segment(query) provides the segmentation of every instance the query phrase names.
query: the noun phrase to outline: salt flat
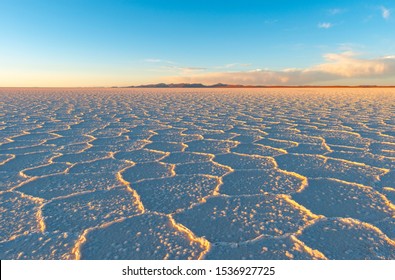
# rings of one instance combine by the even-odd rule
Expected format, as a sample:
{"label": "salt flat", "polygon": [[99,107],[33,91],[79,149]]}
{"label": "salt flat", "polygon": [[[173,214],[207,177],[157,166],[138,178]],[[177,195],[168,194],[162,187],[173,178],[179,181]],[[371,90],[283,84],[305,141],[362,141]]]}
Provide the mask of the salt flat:
{"label": "salt flat", "polygon": [[0,259],[395,259],[395,89],[372,88],[358,89],[140,89],[2,88],[0,94]]}

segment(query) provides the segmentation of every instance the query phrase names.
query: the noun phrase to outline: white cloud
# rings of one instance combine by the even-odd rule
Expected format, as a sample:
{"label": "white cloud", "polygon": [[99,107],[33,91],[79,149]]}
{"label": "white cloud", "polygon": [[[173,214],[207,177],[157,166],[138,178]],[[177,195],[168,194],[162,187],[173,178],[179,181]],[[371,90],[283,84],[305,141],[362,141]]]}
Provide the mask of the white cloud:
{"label": "white cloud", "polygon": [[318,26],[318,28],[327,29],[331,28],[333,25],[331,23],[327,22],[322,22],[324,23],[319,23]]}
{"label": "white cloud", "polygon": [[386,20],[388,20],[389,19],[391,14],[390,10],[386,8],[383,6],[381,7],[382,17]]}
{"label": "white cloud", "polygon": [[326,62],[303,69],[288,68],[280,71],[276,71],[264,69],[257,69],[248,71],[199,73],[194,75],[182,75],[175,77],[168,77],[166,82],[180,82],[203,83],[209,84],[216,83],[259,85],[287,85],[324,84],[330,81],[345,79],[358,78],[362,79],[362,84],[364,84],[366,79],[373,78],[382,78],[395,77],[395,56],[387,56],[374,59],[362,59],[355,57],[355,53],[350,52],[336,54],[332,53],[324,55]]}

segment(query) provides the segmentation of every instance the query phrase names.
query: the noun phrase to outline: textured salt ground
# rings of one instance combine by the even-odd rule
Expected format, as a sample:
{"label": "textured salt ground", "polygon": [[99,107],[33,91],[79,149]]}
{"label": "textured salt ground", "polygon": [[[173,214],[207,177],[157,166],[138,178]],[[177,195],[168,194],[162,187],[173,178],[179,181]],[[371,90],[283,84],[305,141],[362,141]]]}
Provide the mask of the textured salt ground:
{"label": "textured salt ground", "polygon": [[157,162],[150,162],[148,163],[142,163],[128,168],[122,171],[121,175],[122,175],[123,179],[131,183],[136,182],[141,180],[159,178],[166,177],[170,177],[174,175],[173,166],[168,164]]}
{"label": "textured salt ground", "polygon": [[126,162],[110,158],[106,158],[108,159],[101,159],[89,162],[75,164],[71,169],[70,167],[70,174],[91,174],[98,173],[111,172],[115,173],[120,170],[127,167],[131,166],[131,164]]}
{"label": "textured salt ground", "polygon": [[148,149],[156,150],[164,152],[178,152],[182,151],[187,147],[186,145],[182,143],[170,142],[155,142],[148,144],[144,147]]}
{"label": "textured salt ground", "polygon": [[231,149],[231,151],[237,153],[250,155],[267,156],[276,156],[287,153],[286,152],[286,151],[279,149],[266,146],[258,144],[240,144],[236,147]]}
{"label": "textured salt ground", "polygon": [[5,164],[1,165],[0,166],[0,172],[17,172],[27,168],[30,168],[48,163],[48,161],[53,155],[52,153],[48,152],[38,152],[40,153],[36,153],[21,155],[14,155],[16,156]]}
{"label": "textured salt ground", "polygon": [[53,200],[45,204],[42,208],[42,214],[46,226],[46,230],[55,231],[81,233],[84,229],[101,225],[122,218],[139,214],[143,211],[139,207],[139,205],[132,193],[123,188],[115,188],[115,189],[99,191],[72,196],[66,198]]}
{"label": "textured salt ground", "polygon": [[227,166],[223,166],[215,163],[213,162],[203,162],[201,163],[192,163],[180,164],[175,167],[175,173],[181,175],[182,175],[205,174],[213,176],[221,177],[226,174],[233,170]]}
{"label": "textured salt ground", "polygon": [[[211,242],[240,242],[250,240],[262,235],[269,236],[279,236],[290,233],[294,233],[316,217],[301,207],[296,208],[288,199],[282,196],[264,195],[256,195],[258,196],[240,197],[224,197],[220,196],[208,198],[205,202],[197,205],[189,209],[174,215],[175,220],[190,229],[199,236],[203,236]],[[200,223],[212,225],[209,227],[202,227]],[[198,224],[194,221],[200,221]]]}
{"label": "textured salt ground", "polygon": [[214,244],[210,250],[205,256],[205,260],[281,260],[288,259],[307,260],[326,259],[324,255],[317,250],[313,250],[292,236],[291,237],[277,238],[269,238],[265,239],[263,238],[253,242],[240,244]]}
{"label": "textured salt ground", "polygon": [[[2,259],[71,259],[86,258],[209,259],[227,258],[242,259],[393,259],[395,231],[394,196],[394,171],[395,145],[393,113],[394,93],[392,89],[300,89],[275,89],[255,90],[225,89],[207,90],[83,89],[70,91],[66,89],[0,89],[0,110],[4,113],[0,122],[0,221],[3,226],[0,253]],[[128,235],[133,224],[131,236],[114,235],[121,226]],[[143,246],[134,247],[136,238],[140,241]],[[121,244],[127,244],[126,252]]]}
{"label": "textured salt ground", "polygon": [[272,169],[276,167],[276,163],[274,159],[270,157],[255,156],[251,156],[243,154],[228,153],[228,154],[215,155],[214,161],[220,164],[231,167],[233,169]]}
{"label": "textured salt ground", "polygon": [[367,185],[373,185],[377,182],[379,177],[384,175],[389,171],[384,169],[373,167],[359,163],[329,158],[323,156],[317,155],[287,154],[276,157],[276,160],[280,168],[298,173],[310,178],[323,178],[321,177],[335,178],[341,180]]}
{"label": "textured salt ground", "polygon": [[206,162],[209,161],[215,157],[213,155],[185,152],[176,152],[168,155],[164,158],[160,160],[165,163],[175,164],[190,163]]}
{"label": "textured salt ground", "polygon": [[32,233],[20,236],[10,241],[0,242],[0,259],[29,260],[63,260],[74,259],[72,252],[75,243],[78,238],[77,234],[64,233],[58,232],[47,232],[45,233]]}
{"label": "textured salt ground", "polygon": [[16,193],[6,192],[0,194],[0,217],[2,222],[0,224],[0,241],[4,241],[12,239],[19,235],[25,234],[26,233],[39,231],[39,225],[36,216],[38,211],[39,201],[30,199],[24,195]]}
{"label": "textured salt ground", "polygon": [[98,160],[104,158],[109,157],[109,154],[106,152],[93,152],[89,150],[77,153],[67,153],[64,151],[62,151],[63,154],[53,159],[53,162],[74,163],[86,162],[91,161]]}
{"label": "textured salt ground", "polygon": [[70,165],[62,163],[49,163],[51,164],[43,165],[38,167],[26,169],[21,171],[23,175],[31,177],[38,176],[43,176],[48,175],[61,173],[65,172],[69,167],[70,169]]}
{"label": "textured salt ground", "polygon": [[146,214],[133,217],[90,232],[86,236],[86,242],[81,245],[81,259],[111,259],[142,260],[146,259],[150,260],[155,259],[197,259],[205,248],[198,242],[190,239],[191,237],[185,232],[176,227],[169,217],[161,215]]}
{"label": "textured salt ground", "polygon": [[323,215],[327,217],[348,217],[357,219],[361,221],[370,222],[379,221],[386,218],[390,218],[395,215],[395,207],[386,197],[370,187],[351,183],[347,183],[331,179],[318,179],[314,180],[309,180],[308,186],[300,192],[292,195],[293,199],[300,204],[305,206],[312,211],[317,214]]}
{"label": "textured salt ground", "polygon": [[111,173],[99,173],[94,176],[90,177],[83,173],[78,174],[63,174],[47,176],[30,181],[20,186],[16,190],[32,196],[49,200],[54,198],[68,196],[74,194],[90,191],[109,189],[118,186],[122,186],[122,183],[117,180],[115,174]]}
{"label": "textured salt ground", "polygon": [[7,171],[2,171],[0,174],[1,179],[0,182],[0,191],[8,191],[12,189],[17,185],[23,182],[28,180],[28,179],[24,177],[19,173]]}
{"label": "textured salt ground", "polygon": [[391,240],[378,229],[368,224],[360,222],[356,220],[342,218],[333,220],[322,220],[304,230],[298,238],[308,246],[315,248],[322,252],[328,259],[344,259],[348,260],[355,259],[395,259],[395,249],[394,251],[395,242]]}
{"label": "textured salt ground", "polygon": [[170,178],[148,180],[138,183],[132,184],[131,187],[137,191],[143,204],[147,210],[164,213],[172,213],[178,210],[187,208],[200,201],[205,197],[213,194],[216,188],[219,183],[217,178],[203,175],[191,175],[189,176],[177,176]]}
{"label": "textured salt ground", "polygon": [[238,142],[226,140],[201,140],[197,141],[192,141],[188,143],[188,146],[185,151],[192,152],[208,153],[212,154],[225,153],[229,152],[229,149],[237,146]]}
{"label": "textured salt ground", "polygon": [[121,160],[127,160],[138,163],[149,162],[156,161],[160,160],[166,156],[167,154],[163,152],[145,149],[144,149],[139,150],[126,152],[119,152],[114,155],[115,158]]}
{"label": "textured salt ground", "polygon": [[220,186],[219,192],[223,194],[232,195],[250,195],[266,193],[277,194],[287,194],[295,192],[302,188],[305,184],[306,179],[300,176],[296,176],[295,174],[289,173],[279,170],[237,170],[223,177],[223,185]]}

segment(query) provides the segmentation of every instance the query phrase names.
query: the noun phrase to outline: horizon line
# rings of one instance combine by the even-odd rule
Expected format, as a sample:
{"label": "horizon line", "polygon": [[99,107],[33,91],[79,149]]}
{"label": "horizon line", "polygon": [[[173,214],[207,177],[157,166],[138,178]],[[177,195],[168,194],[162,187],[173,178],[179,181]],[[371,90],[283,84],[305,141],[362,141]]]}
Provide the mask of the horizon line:
{"label": "horizon line", "polygon": [[142,85],[124,86],[0,86],[0,89],[13,88],[106,88],[110,89],[121,88],[153,88],[157,89],[161,88],[165,89],[174,88],[193,88],[197,89],[202,88],[395,88],[395,85],[225,85],[221,86],[211,85],[204,85],[195,87],[191,86],[188,87],[188,84],[185,84],[187,86],[179,86],[184,84],[183,83],[179,84],[166,84],[167,86],[160,87],[155,84]]}

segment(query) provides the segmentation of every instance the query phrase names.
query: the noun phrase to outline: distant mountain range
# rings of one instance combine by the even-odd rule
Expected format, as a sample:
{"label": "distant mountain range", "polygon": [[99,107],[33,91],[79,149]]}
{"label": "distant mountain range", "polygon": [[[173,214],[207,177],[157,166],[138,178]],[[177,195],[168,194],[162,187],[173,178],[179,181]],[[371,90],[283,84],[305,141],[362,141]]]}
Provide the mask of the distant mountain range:
{"label": "distant mountain range", "polygon": [[135,86],[127,86],[127,88],[215,88],[234,87],[243,87],[242,85],[238,85],[234,86],[220,83],[212,85],[206,85],[199,83],[181,83],[175,84],[173,83],[169,84],[163,83],[160,83],[156,84],[151,84]]}
{"label": "distant mountain range", "polygon": [[287,86],[273,85],[269,86],[259,85],[254,86],[250,85],[235,85],[225,84],[219,83],[211,85],[206,85],[199,83],[176,83],[178,84],[170,83],[171,84],[163,83],[159,83],[155,84],[148,84],[144,85],[132,86],[118,87],[120,88],[363,88],[382,87],[387,88],[391,87],[395,87],[395,86],[386,86],[368,85],[346,86],[337,86],[339,85],[331,86],[313,86],[309,85],[295,86]]}

